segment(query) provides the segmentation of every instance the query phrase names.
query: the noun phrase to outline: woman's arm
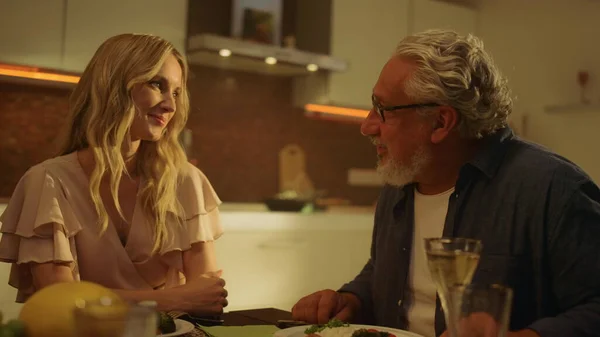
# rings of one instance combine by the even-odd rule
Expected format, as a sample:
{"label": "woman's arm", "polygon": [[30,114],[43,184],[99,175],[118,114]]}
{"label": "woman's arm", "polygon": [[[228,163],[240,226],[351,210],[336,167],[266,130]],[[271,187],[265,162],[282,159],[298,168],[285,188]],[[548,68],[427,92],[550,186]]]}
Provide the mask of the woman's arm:
{"label": "woman's arm", "polygon": [[[164,311],[181,311],[194,313],[201,315],[222,313],[223,307],[227,305],[226,296],[226,292],[223,288],[225,284],[224,280],[217,277],[212,277],[204,276],[195,279],[185,285],[173,288],[154,290],[133,290],[111,289],[123,299],[130,302],[153,301],[157,302],[157,310]],[[74,281],[70,267],[66,264],[50,263],[34,264],[31,265],[31,271],[35,288],[38,290],[55,283],[62,282],[70,282]]]}
{"label": "woman's arm", "polygon": [[153,301],[157,303],[157,310],[162,311],[176,311],[191,312],[195,310],[192,304],[185,301],[181,301],[181,289],[176,287],[177,288],[172,288],[153,290],[133,290],[111,289],[126,301],[136,303],[144,301]]}
{"label": "woman's arm", "polygon": [[[176,300],[178,294],[173,294],[176,288],[161,290],[133,290],[111,289],[126,301],[137,302],[149,300],[158,302],[158,310],[170,311],[171,310],[181,310]],[[65,282],[70,282],[74,281],[70,267],[66,264],[62,264],[50,262],[51,263],[32,264],[31,269],[34,285],[37,291],[54,283]]]}
{"label": "woman's arm", "polygon": [[220,271],[217,271],[216,255],[215,252],[214,241],[210,241],[208,242],[199,242],[192,244],[191,248],[183,252],[183,263],[186,280],[193,280],[204,274],[220,276]]}
{"label": "woman's arm", "polygon": [[36,290],[36,291],[41,289],[52,284],[62,282],[70,282],[74,281],[74,280],[70,266],[66,263],[55,263],[51,262],[49,263],[30,263],[30,269],[32,274],[33,280],[33,284]]}

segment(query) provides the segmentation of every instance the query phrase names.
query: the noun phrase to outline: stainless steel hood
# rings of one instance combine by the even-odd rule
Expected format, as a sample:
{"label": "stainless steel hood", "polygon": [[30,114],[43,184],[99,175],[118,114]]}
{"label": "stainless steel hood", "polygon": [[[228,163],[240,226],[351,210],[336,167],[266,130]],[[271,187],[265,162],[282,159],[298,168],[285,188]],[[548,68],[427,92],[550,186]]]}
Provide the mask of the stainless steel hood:
{"label": "stainless steel hood", "polygon": [[[200,65],[259,73],[283,76],[302,76],[311,74],[311,70],[334,72],[344,72],[347,68],[347,63],[343,60],[337,59],[328,55],[319,54],[298,50],[294,48],[288,48],[248,41],[211,34],[201,34],[188,37],[187,54],[189,64]],[[275,64],[268,64],[267,60],[272,63],[276,60]],[[225,57],[220,54],[230,55]]]}

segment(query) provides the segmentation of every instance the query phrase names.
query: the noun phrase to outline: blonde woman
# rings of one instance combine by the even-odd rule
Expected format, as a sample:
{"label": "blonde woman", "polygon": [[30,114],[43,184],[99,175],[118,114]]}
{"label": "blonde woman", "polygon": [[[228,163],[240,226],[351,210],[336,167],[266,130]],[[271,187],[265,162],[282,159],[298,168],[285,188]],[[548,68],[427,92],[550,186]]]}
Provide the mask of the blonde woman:
{"label": "blonde woman", "polygon": [[188,70],[182,55],[169,43],[159,37],[147,35],[125,34],[110,38],[101,45],[86,68],[71,97],[67,131],[60,155],[28,169],[18,184],[0,221],[1,225],[0,260],[13,264],[9,283],[18,289],[17,301],[23,301],[35,291],[53,283],[84,280],[98,283],[113,289],[126,299],[134,301],[155,300],[160,310],[178,310],[200,315],[219,314],[227,304],[227,293],[216,264],[213,242],[222,234],[218,211],[219,199],[204,174],[189,163],[177,139],[188,118],[189,101],[186,89]]}

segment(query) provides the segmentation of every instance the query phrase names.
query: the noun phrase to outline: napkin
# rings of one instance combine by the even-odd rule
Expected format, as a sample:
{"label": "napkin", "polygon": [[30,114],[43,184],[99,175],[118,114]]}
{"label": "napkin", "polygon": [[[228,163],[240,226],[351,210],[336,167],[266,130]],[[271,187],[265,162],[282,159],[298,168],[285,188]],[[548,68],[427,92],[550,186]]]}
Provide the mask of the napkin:
{"label": "napkin", "polygon": [[279,330],[276,326],[270,325],[250,325],[246,326],[218,326],[206,327],[202,326],[201,329],[215,337],[241,337],[239,336],[248,337],[272,337],[275,332]]}

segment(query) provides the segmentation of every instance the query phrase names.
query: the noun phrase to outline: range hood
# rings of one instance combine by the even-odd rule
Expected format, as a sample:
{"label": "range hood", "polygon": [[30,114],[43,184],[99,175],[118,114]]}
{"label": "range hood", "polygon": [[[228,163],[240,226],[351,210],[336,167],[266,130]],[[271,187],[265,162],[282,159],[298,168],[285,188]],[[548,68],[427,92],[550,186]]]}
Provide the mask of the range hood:
{"label": "range hood", "polygon": [[187,51],[188,63],[195,65],[200,65],[274,75],[285,76],[299,76],[308,75],[312,72],[317,71],[342,72],[347,69],[347,62],[327,55],[312,53],[291,48],[253,42],[211,34],[198,34],[188,38]]}

